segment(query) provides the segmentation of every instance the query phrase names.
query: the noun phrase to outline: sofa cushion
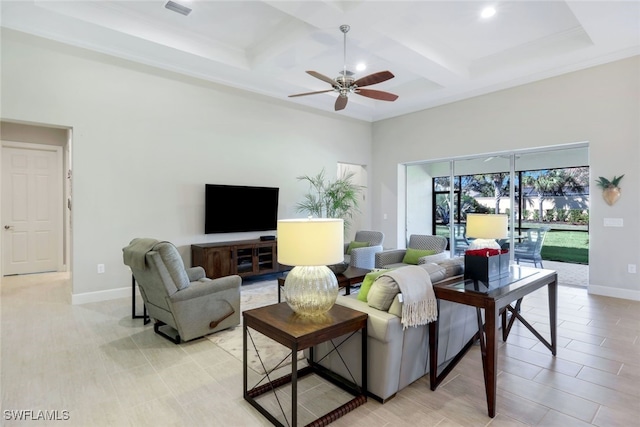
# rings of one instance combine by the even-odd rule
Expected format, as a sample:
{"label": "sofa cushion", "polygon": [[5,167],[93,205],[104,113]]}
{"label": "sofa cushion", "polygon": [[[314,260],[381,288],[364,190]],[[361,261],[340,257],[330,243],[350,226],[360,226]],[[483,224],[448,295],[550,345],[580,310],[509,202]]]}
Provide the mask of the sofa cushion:
{"label": "sofa cushion", "polygon": [[403,263],[399,262],[401,263],[396,263],[388,264],[383,267],[386,269],[394,269],[404,267],[406,267],[408,264]]}
{"label": "sofa cushion", "polygon": [[[390,269],[368,273],[367,276],[371,274],[373,278],[373,282],[366,291],[366,295],[365,299],[361,298],[358,292],[358,299],[368,303],[370,307],[376,308],[383,311],[390,311],[390,308],[394,302],[394,298],[401,292],[396,281],[389,277],[380,275]],[[436,283],[447,278],[446,274],[447,270],[444,266],[432,263],[422,264],[419,267],[427,271],[432,283]],[[365,284],[363,281],[360,290],[361,293]]]}
{"label": "sofa cushion", "polygon": [[357,300],[356,294],[349,295],[339,295],[335,303],[368,314],[368,336],[383,343],[393,342],[397,343],[398,339],[402,340],[402,327],[399,316],[375,309],[364,302]]}
{"label": "sofa cushion", "polygon": [[437,252],[434,250],[423,250],[419,249],[407,248],[405,255],[403,259],[403,263],[408,264],[417,265],[419,258],[430,255],[433,255]]}
{"label": "sofa cushion", "polygon": [[418,265],[429,273],[430,279],[432,283],[436,283],[446,278],[446,267],[433,263],[429,263],[425,264]]}
{"label": "sofa cushion", "polygon": [[161,262],[163,263],[164,269],[160,269],[161,273],[166,272],[170,277],[173,284],[176,288],[176,290],[181,290],[189,287],[190,281],[182,259],[178,251],[174,245],[168,242],[160,242],[154,246],[153,250],[159,253]]}
{"label": "sofa cushion", "polygon": [[367,302],[369,306],[382,311],[388,311],[389,308],[395,297],[399,292],[399,288],[395,280],[389,276],[381,275],[374,282],[369,291],[367,298]]}
{"label": "sofa cushion", "polygon": [[367,297],[371,287],[374,282],[380,275],[389,270],[387,269],[379,269],[366,274],[360,287],[357,297],[357,299],[364,302],[368,301]]}
{"label": "sofa cushion", "polygon": [[350,255],[352,250],[358,248],[366,247],[370,246],[369,242],[363,242],[354,241],[350,242],[347,248],[346,254],[348,254]]}
{"label": "sofa cushion", "polygon": [[438,262],[438,265],[442,267],[446,270],[445,278],[449,278],[455,276],[464,274],[464,257],[457,257],[455,258],[451,258],[444,260]]}

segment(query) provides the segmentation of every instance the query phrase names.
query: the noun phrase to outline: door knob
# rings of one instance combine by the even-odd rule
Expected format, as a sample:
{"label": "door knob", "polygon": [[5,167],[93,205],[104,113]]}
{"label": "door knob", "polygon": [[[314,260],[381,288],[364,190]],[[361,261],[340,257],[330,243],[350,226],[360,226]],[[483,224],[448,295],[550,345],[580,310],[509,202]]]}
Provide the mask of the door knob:
{"label": "door knob", "polygon": [[5,224],[4,229],[7,230],[14,228],[12,227],[14,226],[6,225]]}

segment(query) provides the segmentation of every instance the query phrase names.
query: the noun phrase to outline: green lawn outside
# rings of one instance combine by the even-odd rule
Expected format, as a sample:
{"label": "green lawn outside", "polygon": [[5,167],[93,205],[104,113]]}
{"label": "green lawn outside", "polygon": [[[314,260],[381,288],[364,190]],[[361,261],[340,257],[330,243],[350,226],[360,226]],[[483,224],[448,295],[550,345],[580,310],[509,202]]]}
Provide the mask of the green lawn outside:
{"label": "green lawn outside", "polygon": [[[582,231],[557,229],[555,223],[552,230],[547,233],[542,249],[541,253],[543,260],[557,261],[570,263],[585,264],[589,263],[588,254],[588,231]],[[449,231],[447,227],[437,227],[437,234],[449,238]],[[532,227],[541,226],[539,222],[538,224],[526,224]]]}
{"label": "green lawn outside", "polygon": [[541,253],[543,259],[545,260],[584,264],[588,264],[588,233],[581,231],[552,230],[547,233],[545,238]]}

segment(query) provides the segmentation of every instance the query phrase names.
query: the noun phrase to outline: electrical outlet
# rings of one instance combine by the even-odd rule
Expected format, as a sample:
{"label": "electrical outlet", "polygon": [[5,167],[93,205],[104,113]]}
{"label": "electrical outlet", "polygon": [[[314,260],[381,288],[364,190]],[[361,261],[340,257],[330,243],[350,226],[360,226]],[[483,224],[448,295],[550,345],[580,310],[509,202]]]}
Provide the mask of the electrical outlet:
{"label": "electrical outlet", "polygon": [[102,274],[105,273],[105,265],[103,264],[98,264],[97,267],[97,272],[98,274]]}
{"label": "electrical outlet", "polygon": [[628,273],[634,274],[637,273],[636,266],[636,264],[628,264]]}

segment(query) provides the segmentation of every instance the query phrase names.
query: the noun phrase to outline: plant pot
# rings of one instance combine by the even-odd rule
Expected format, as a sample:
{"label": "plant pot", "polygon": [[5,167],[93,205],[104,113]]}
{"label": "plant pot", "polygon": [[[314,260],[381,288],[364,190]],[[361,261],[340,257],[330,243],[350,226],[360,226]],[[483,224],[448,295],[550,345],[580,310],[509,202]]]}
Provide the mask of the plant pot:
{"label": "plant pot", "polygon": [[619,187],[608,187],[603,190],[603,197],[607,204],[611,206],[616,203],[619,198],[621,195],[621,191]]}

